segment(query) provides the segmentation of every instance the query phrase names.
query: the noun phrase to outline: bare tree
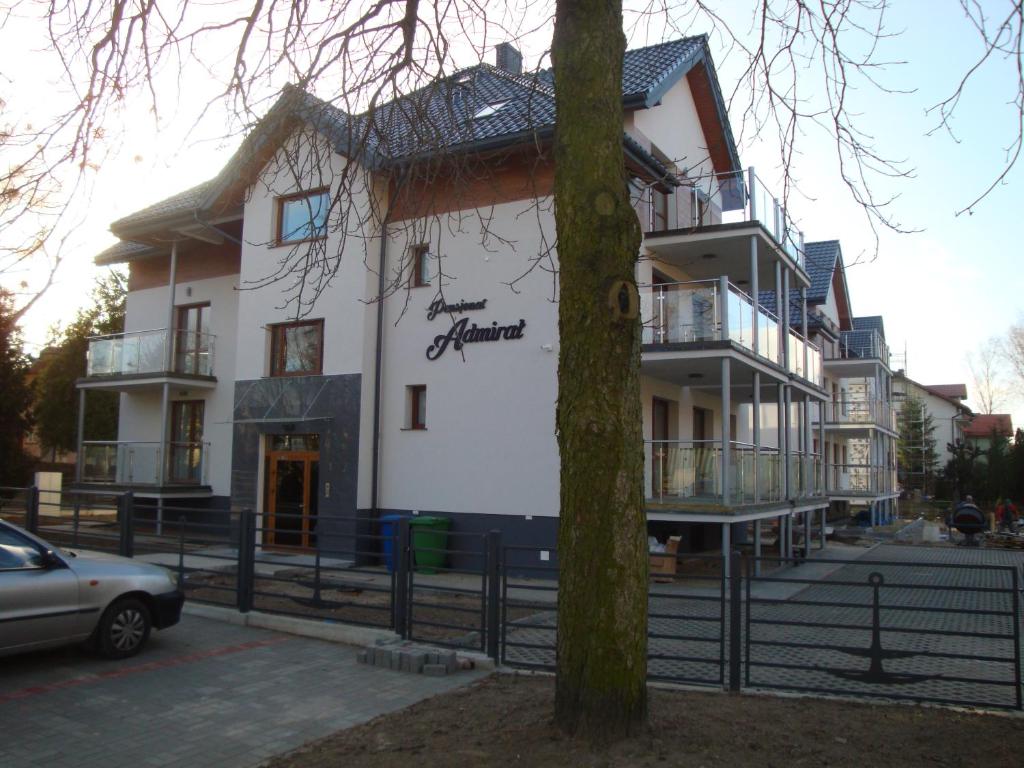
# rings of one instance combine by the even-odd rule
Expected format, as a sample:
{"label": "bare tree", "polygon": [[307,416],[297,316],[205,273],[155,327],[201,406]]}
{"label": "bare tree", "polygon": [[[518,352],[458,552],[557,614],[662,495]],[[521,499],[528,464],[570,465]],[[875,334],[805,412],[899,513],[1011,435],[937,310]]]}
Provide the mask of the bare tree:
{"label": "bare tree", "polygon": [[1000,340],[992,337],[982,344],[976,352],[967,353],[967,362],[972,378],[973,389],[978,401],[978,408],[982,414],[996,413],[1004,406],[1007,393],[1000,365],[1002,357]]}
{"label": "bare tree", "polygon": [[1024,398],[1024,318],[1020,318],[1016,324],[1011,325],[1003,342],[1002,347],[1003,354],[1009,362],[1014,374],[1014,388],[1020,396]]}
{"label": "bare tree", "polygon": [[[61,230],[63,206],[108,151],[112,127],[126,105],[145,102],[154,118],[180,108],[178,80],[200,69],[217,87],[203,113],[224,109],[231,122],[226,132],[250,134],[216,186],[225,204],[254,183],[289,184],[316,175],[332,191],[326,220],[338,243],[361,242],[364,262],[380,279],[379,301],[407,290],[412,263],[379,264],[371,246],[381,235],[409,244],[432,243],[472,227],[485,247],[512,245],[490,226],[490,212],[461,191],[487,181],[493,162],[517,162],[530,169],[538,190],[524,215],[556,207],[557,243],[545,232],[538,252],[523,254],[523,274],[539,271],[550,277],[552,297],[559,299],[560,339],[558,423],[562,480],[560,547],[562,570],[557,717],[564,729],[600,739],[633,733],[645,715],[646,575],[638,382],[639,338],[634,279],[638,235],[623,172],[621,70],[625,41],[620,3],[523,0],[521,7],[490,6],[482,0],[291,3],[235,0],[213,5],[112,0],[80,4],[54,0],[40,16],[73,97],[36,126],[10,125],[1,135],[7,165],[0,170],[0,232],[37,232],[4,246],[15,260],[34,258]],[[891,198],[877,198],[871,182],[908,173],[859,130],[847,91],[879,86],[876,42],[885,35],[886,0],[841,0],[818,4],[777,0],[750,3],[755,13],[752,35],[731,28],[708,0],[692,0],[674,8],[655,0],[629,13],[626,31],[641,34],[655,27],[667,35],[712,32],[748,65],[730,100],[748,133],[777,137],[786,198],[792,186],[789,167],[805,130],[826,130],[833,139],[842,180],[872,225],[903,229],[891,212]],[[551,33],[554,79],[520,75],[513,84],[530,95],[521,144],[487,157],[463,151],[473,128],[465,102],[487,103],[471,81],[452,77],[462,63],[480,60],[498,39],[533,43]],[[249,286],[281,285],[282,304],[297,317],[309,312],[335,279],[343,250],[305,244],[281,250],[275,266]],[[1020,2],[995,34],[971,2],[963,9],[992,56],[1020,54]],[[36,228],[23,223],[51,207],[55,216]],[[555,163],[553,195],[538,181]],[[249,167],[256,158],[271,170],[255,180]],[[442,267],[436,286],[440,298],[452,278]],[[955,97],[941,109],[944,124],[957,108]],[[289,138],[272,158],[260,152]],[[672,158],[683,169],[701,158]],[[598,254],[590,246],[601,232]]]}

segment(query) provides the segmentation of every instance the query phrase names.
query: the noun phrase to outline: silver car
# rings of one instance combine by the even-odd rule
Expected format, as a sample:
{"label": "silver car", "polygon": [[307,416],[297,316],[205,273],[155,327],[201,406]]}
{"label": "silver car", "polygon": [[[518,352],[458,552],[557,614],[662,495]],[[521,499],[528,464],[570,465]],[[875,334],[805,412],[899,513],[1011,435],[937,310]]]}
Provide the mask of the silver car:
{"label": "silver car", "polygon": [[184,597],[168,570],[161,567],[111,555],[58,550],[43,540],[0,519],[0,656],[26,651],[84,642],[108,658],[125,658],[136,654],[148,639],[151,628],[164,629],[179,622]]}

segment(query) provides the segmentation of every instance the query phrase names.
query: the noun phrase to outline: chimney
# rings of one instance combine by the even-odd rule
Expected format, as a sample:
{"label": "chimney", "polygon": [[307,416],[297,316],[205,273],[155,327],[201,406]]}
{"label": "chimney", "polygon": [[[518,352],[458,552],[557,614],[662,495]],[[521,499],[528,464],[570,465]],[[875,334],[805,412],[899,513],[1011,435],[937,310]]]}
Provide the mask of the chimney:
{"label": "chimney", "polygon": [[496,66],[500,69],[517,76],[522,74],[522,55],[513,45],[507,43],[500,43],[496,48]]}

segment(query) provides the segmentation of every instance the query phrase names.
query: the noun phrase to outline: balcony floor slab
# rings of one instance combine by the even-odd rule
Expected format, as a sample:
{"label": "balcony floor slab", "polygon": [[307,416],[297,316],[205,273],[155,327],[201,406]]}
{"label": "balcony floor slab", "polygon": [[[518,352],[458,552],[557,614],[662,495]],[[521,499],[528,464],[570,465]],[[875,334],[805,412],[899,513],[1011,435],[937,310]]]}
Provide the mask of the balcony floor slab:
{"label": "balcony floor slab", "polygon": [[210,389],[214,388],[217,383],[216,377],[211,376],[171,373],[146,373],[144,374],[118,374],[106,376],[92,376],[78,379],[75,386],[79,389],[85,389],[123,392],[128,391],[159,387],[165,384],[176,387]]}

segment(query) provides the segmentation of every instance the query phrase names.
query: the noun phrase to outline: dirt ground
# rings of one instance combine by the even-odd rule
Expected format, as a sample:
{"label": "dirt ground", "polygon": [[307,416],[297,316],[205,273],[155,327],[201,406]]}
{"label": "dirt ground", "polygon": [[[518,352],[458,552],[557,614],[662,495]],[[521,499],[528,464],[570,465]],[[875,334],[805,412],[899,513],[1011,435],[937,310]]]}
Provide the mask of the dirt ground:
{"label": "dirt ground", "polygon": [[909,706],[873,705],[811,699],[652,690],[650,728],[643,736],[596,751],[563,736],[551,724],[553,681],[545,677],[492,676],[469,688],[445,694],[332,736],[269,763],[267,768],[324,768],[349,765],[374,768],[422,765],[437,768],[504,766],[614,768],[661,766],[764,768],[803,766],[849,766],[879,768],[911,766],[975,766],[1020,768],[1024,753],[1021,718]]}

